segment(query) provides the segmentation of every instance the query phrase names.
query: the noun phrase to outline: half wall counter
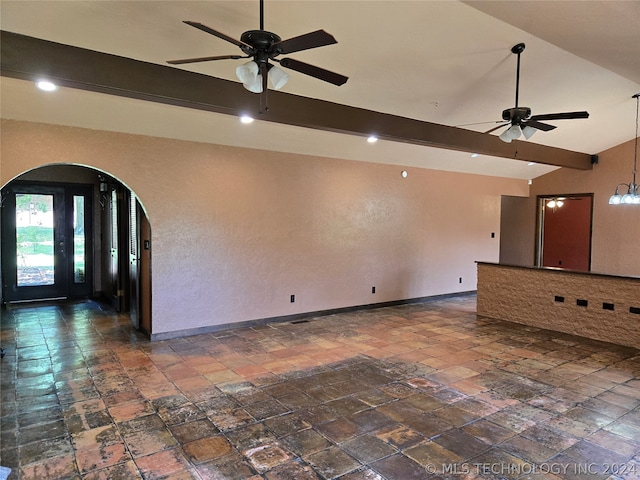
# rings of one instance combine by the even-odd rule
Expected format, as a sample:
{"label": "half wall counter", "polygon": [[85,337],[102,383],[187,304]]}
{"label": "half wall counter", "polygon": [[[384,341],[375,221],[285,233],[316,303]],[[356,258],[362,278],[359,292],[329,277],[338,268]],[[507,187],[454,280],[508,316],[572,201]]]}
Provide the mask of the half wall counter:
{"label": "half wall counter", "polygon": [[579,272],[555,268],[544,268],[477,262],[478,275],[477,292],[477,315],[571,334],[640,349],[640,277],[631,277]]}

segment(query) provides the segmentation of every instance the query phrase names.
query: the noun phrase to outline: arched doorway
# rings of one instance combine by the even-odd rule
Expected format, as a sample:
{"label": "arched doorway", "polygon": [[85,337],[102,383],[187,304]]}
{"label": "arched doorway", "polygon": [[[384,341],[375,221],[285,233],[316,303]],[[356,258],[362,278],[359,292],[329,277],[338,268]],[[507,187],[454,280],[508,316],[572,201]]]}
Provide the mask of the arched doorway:
{"label": "arched doorway", "polygon": [[2,246],[1,253],[2,275],[2,303],[89,298],[101,298],[107,301],[118,311],[128,313],[134,326],[151,334],[151,229],[145,210],[136,195],[120,181],[104,172],[88,167],[65,164],[56,164],[40,167],[20,175],[2,188]]}

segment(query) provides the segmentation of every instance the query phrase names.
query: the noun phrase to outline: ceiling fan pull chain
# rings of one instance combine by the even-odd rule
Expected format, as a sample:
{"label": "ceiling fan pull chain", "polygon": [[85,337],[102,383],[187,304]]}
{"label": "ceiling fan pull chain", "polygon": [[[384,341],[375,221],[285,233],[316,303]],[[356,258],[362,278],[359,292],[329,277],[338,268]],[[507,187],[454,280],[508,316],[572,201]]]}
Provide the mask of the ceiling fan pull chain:
{"label": "ceiling fan pull chain", "polygon": [[260,107],[259,114],[262,114],[268,111],[268,88],[267,84],[268,80],[268,68],[265,62],[261,67],[260,72],[261,70],[262,90],[260,97]]}

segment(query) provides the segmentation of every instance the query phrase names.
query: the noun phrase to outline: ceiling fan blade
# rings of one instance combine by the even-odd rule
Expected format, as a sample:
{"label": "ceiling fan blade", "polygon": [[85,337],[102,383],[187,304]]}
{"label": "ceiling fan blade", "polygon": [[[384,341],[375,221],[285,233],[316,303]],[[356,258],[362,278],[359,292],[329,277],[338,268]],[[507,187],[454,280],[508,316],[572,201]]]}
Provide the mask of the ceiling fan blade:
{"label": "ceiling fan blade", "polygon": [[536,120],[534,120],[528,119],[524,124],[525,126],[529,126],[542,131],[548,131],[552,130],[556,128],[556,126],[540,122]]}
{"label": "ceiling fan blade", "polygon": [[244,52],[246,48],[252,50],[252,47],[239,40],[233,38],[223,33],[217,31],[205,25],[198,22],[188,21],[184,21],[182,22],[198,29],[215,36],[226,41],[234,44],[241,48]]}
{"label": "ceiling fan blade", "polygon": [[167,63],[175,65],[190,63],[202,62],[229,59],[233,59],[250,58],[246,56],[234,55],[225,55],[223,56],[214,56],[193,58],[176,60],[167,61]]}
{"label": "ceiling fan blade", "polygon": [[486,131],[483,133],[490,133],[499,129],[510,124],[510,122],[504,122],[504,123]]}
{"label": "ceiling fan blade", "polygon": [[456,127],[460,127],[458,128],[464,127],[480,125],[495,124],[504,124],[504,121],[500,120],[502,121],[492,121],[478,122],[463,124],[453,125]]}
{"label": "ceiling fan blade", "polygon": [[281,41],[273,45],[273,49],[279,54],[287,54],[300,51],[337,43],[336,39],[330,34],[322,30],[318,30],[306,34]]}
{"label": "ceiling fan blade", "polygon": [[548,114],[534,115],[530,117],[530,120],[551,120],[574,119],[582,119],[589,118],[589,113],[585,111],[579,111],[575,112],[569,112]]}
{"label": "ceiling fan blade", "polygon": [[282,66],[319,79],[338,86],[343,85],[349,78],[340,74],[315,66],[290,58],[286,58],[279,60],[280,66]]}

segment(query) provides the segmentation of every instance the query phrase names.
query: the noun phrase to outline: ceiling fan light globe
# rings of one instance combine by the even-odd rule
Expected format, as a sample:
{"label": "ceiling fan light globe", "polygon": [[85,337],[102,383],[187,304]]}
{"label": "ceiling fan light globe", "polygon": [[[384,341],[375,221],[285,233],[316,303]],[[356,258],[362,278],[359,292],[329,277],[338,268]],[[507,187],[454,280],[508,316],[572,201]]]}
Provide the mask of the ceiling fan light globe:
{"label": "ceiling fan light globe", "polygon": [[262,93],[263,91],[262,75],[257,75],[256,80],[251,83],[243,83],[244,88],[248,90],[253,93]]}
{"label": "ceiling fan light globe", "polygon": [[281,69],[273,65],[269,70],[268,77],[272,85],[275,90],[279,90],[287,83],[290,78],[288,74]]}
{"label": "ceiling fan light globe", "polygon": [[259,72],[259,68],[256,62],[251,61],[236,67],[236,74],[238,78],[243,84],[248,85],[255,83]]}
{"label": "ceiling fan light globe", "polygon": [[523,136],[524,134],[525,139],[529,139],[535,134],[537,130],[534,128],[530,126],[525,126],[522,130]]}
{"label": "ceiling fan light globe", "polygon": [[499,137],[503,142],[507,143],[511,143],[512,139],[509,133],[509,129],[507,129],[499,135]]}
{"label": "ceiling fan light globe", "polygon": [[618,194],[615,194],[611,196],[609,200],[609,204],[616,205],[620,204],[621,202],[622,196]]}
{"label": "ceiling fan light globe", "polygon": [[518,125],[512,125],[507,131],[509,136],[512,140],[516,139],[520,137],[522,133],[522,131]]}

